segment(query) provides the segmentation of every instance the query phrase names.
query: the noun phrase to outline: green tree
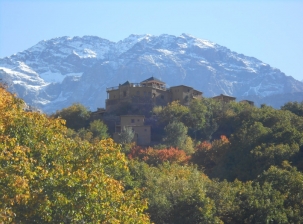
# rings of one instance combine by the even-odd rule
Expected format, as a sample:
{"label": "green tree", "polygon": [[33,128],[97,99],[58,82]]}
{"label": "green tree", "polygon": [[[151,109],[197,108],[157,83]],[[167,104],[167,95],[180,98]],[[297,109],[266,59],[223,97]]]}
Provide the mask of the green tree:
{"label": "green tree", "polygon": [[192,155],[194,152],[194,144],[192,139],[190,138],[192,137],[187,136],[185,140],[181,146],[180,145],[180,149],[181,149],[188,155]]}
{"label": "green tree", "polygon": [[119,143],[124,144],[128,144],[132,142],[133,142],[135,134],[131,127],[124,126],[122,129],[121,133],[119,133]]}
{"label": "green tree", "polygon": [[281,107],[282,110],[286,110],[290,111],[295,114],[299,116],[302,116],[303,118],[303,100],[302,102],[298,103],[300,102],[289,102],[285,104]]}
{"label": "green tree", "polygon": [[202,129],[201,129],[194,134],[197,134],[198,132],[198,139],[203,140],[209,141],[213,138],[213,134],[217,131],[219,127],[218,124],[220,111],[222,110],[222,104],[216,100],[205,98],[203,98],[202,103],[206,109],[204,116],[205,122]]}
{"label": "green tree", "polygon": [[181,122],[184,121],[185,117],[189,112],[189,108],[185,106],[181,105],[180,105],[178,101],[173,101],[173,102],[169,104],[161,110],[156,109],[159,111],[159,119],[161,123],[166,124],[171,123],[169,122],[177,121]]}
{"label": "green tree", "polygon": [[145,188],[144,195],[148,200],[149,204],[148,213],[150,214],[151,220],[155,223],[206,223],[220,223],[220,220],[215,215],[215,208],[213,200],[206,196],[206,184],[209,180],[206,176],[202,175],[197,169],[191,166],[182,166],[175,164],[166,163],[157,167],[148,167],[148,165],[134,161],[132,161],[130,170],[138,185]]}
{"label": "green tree", "polygon": [[76,103],[68,107],[56,112],[52,117],[58,118],[59,117],[65,120],[66,120],[66,126],[69,128],[76,130],[78,130],[82,128],[87,128],[89,124],[90,112],[82,104]]}
{"label": "green tree", "polygon": [[89,125],[89,130],[93,133],[93,137],[100,139],[105,139],[109,137],[108,132],[107,134],[108,129],[106,125],[101,121],[99,120],[94,120],[96,121],[92,121]]}
{"label": "green tree", "polygon": [[303,174],[294,167],[290,166],[288,162],[284,161],[283,164],[283,168],[279,168],[275,166],[270,167],[270,168],[257,178],[257,181],[263,184],[267,183],[271,184],[272,188],[280,192],[284,197],[284,208],[286,209],[287,219],[288,219],[287,223],[303,223]]}
{"label": "green tree", "polygon": [[273,188],[272,185],[267,183],[261,184],[249,181],[245,183],[236,180],[233,182],[222,181],[222,182],[217,181],[207,182],[207,196],[214,200],[216,207],[216,216],[220,218],[225,223],[289,223],[287,216],[287,210],[284,206],[284,202],[285,196]]}
{"label": "green tree", "polygon": [[170,123],[165,127],[165,136],[164,140],[165,144],[169,146],[181,148],[184,144],[188,136],[187,135],[188,128],[181,122],[175,121],[174,121]]}
{"label": "green tree", "polygon": [[196,135],[197,131],[202,130],[204,126],[206,121],[205,117],[207,108],[206,107],[202,102],[201,100],[195,99],[191,101],[189,105],[189,111],[185,116],[184,120],[185,120],[184,124],[188,127],[193,130],[195,138],[196,140]]}
{"label": "green tree", "polygon": [[295,164],[301,165],[302,156],[298,156],[303,145],[303,118],[285,110],[276,110],[272,107],[264,106],[261,108],[257,108],[234,102],[236,103],[230,103],[224,117],[218,120],[218,124],[219,128],[216,134],[226,131],[229,135],[230,145],[229,150],[222,150],[226,152],[220,155],[219,163],[208,164],[207,166],[211,167],[212,173],[207,173],[213,177],[231,180],[237,179],[244,180],[252,180],[266,170],[272,165],[280,166],[283,160],[288,160],[295,161]]}

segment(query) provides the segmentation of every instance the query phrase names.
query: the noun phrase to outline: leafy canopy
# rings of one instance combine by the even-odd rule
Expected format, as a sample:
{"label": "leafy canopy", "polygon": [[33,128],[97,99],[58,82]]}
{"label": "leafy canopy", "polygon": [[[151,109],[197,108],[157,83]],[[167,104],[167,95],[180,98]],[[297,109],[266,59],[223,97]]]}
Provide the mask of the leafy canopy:
{"label": "leafy canopy", "polygon": [[139,189],[127,190],[123,189],[129,173],[126,159],[119,146],[110,139],[100,141],[93,144],[79,139],[71,139],[66,136],[67,129],[64,125],[65,120],[50,118],[42,114],[22,111],[23,102],[0,87],[0,199],[0,222],[7,223],[94,223],[102,222],[113,223],[148,223],[149,219],[143,212],[147,207],[147,202],[141,198]]}

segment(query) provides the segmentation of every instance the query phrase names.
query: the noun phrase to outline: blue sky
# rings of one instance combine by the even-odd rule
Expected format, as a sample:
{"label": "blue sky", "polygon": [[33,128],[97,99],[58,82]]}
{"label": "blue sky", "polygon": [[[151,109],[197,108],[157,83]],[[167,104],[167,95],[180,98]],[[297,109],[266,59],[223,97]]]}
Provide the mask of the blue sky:
{"label": "blue sky", "polygon": [[151,0],[128,0],[102,0],[96,1],[88,0],[84,1],[80,0],[0,0],[0,58],[22,51],[34,45],[40,41],[62,36],[72,36],[95,35],[113,41],[118,41],[127,37],[131,34],[149,34],[156,35],[165,34],[178,35],[186,33],[196,37],[209,40],[226,47],[238,53],[257,58],[279,69],[286,74],[299,80],[303,80],[303,0],[287,0],[283,1],[275,0],[234,1],[224,0]]}

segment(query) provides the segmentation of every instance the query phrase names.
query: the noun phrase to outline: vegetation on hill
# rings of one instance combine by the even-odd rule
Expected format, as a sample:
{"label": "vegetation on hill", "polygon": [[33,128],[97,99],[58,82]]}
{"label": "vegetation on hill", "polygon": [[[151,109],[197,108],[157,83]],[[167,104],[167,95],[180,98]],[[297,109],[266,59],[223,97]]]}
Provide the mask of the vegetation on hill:
{"label": "vegetation on hill", "polygon": [[263,105],[259,108],[243,103],[232,102],[226,104],[209,99],[193,100],[188,108],[174,102],[165,107],[154,108],[153,113],[156,117],[153,128],[157,131],[157,144],[146,148],[129,142],[130,133],[121,138],[123,149],[111,139],[105,124],[98,120],[93,121],[87,116],[90,112],[81,105],[77,104],[58,112],[50,118],[42,114],[22,111],[23,102],[9,93],[4,88],[0,88],[0,223],[135,223],[303,223],[303,117],[301,103],[287,103],[279,110]]}
{"label": "vegetation on hill", "polygon": [[[169,131],[171,141],[163,141],[162,145],[152,148],[134,147],[127,156],[133,161],[132,174],[139,185],[147,189],[144,194],[150,203],[148,210],[152,221],[160,223],[299,223],[303,221],[303,203],[301,199],[303,182],[299,181],[303,178],[302,170],[303,134],[303,117],[291,106],[299,104],[286,104],[280,111],[264,105],[260,108],[254,107],[248,104],[233,102],[226,104],[209,99],[202,99],[199,110],[192,110],[193,106],[187,108],[175,102],[163,108],[154,108],[163,129]],[[186,148],[181,149],[180,144],[175,144],[186,135],[192,137],[194,144],[194,154],[186,153]],[[183,173],[185,169],[192,174],[186,174],[185,180],[175,174],[179,172]],[[199,173],[189,185],[188,182],[195,171]],[[200,125],[192,126],[193,122],[189,122],[192,117],[196,118],[195,123]],[[180,135],[180,130],[188,130]],[[158,172],[153,180],[152,174]],[[174,127],[175,133],[170,127]]]}
{"label": "vegetation on hill", "polygon": [[23,102],[0,87],[0,210],[0,223],[7,223],[127,223],[149,223],[149,217],[143,212],[147,206],[147,201],[141,197],[141,190],[137,188],[125,189],[130,178],[127,158],[121,153],[119,145],[115,144],[111,139],[90,143],[79,138],[68,138],[64,120],[51,118],[39,113],[22,111]]}

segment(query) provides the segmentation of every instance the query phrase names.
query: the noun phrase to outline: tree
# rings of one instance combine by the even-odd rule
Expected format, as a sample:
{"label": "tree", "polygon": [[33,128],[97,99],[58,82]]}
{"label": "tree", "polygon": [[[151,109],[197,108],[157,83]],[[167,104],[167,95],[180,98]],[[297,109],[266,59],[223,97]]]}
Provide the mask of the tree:
{"label": "tree", "polygon": [[289,223],[287,217],[287,211],[283,205],[285,197],[278,191],[273,188],[271,184],[262,184],[249,181],[250,182],[243,183],[240,181],[236,180],[233,182],[224,181],[220,182],[216,181],[208,182],[207,189],[207,196],[213,199],[216,206],[216,216],[221,219],[225,223]]}
{"label": "tree", "polygon": [[209,180],[206,176],[202,174],[193,166],[180,166],[175,163],[173,164],[165,163],[156,167],[149,167],[147,164],[131,161],[130,168],[131,172],[135,179],[138,185],[145,188],[144,196],[148,198],[149,205],[148,212],[150,215],[152,222],[157,223],[208,223],[220,223],[219,219],[215,214],[216,209],[213,200],[206,196],[206,184]]}
{"label": "tree", "polygon": [[134,139],[134,137],[135,133],[133,131],[131,127],[126,127],[125,125],[122,129],[121,133],[119,133],[119,143],[123,144],[127,144],[131,143]]}
{"label": "tree", "polygon": [[87,128],[89,124],[90,113],[82,104],[76,103],[68,107],[56,112],[56,113],[52,115],[52,117],[57,118],[59,117],[65,120],[66,120],[66,125],[67,127],[75,130],[79,130],[81,128]]}
{"label": "tree", "polygon": [[194,149],[194,144],[192,139],[190,138],[192,137],[187,136],[185,140],[181,146],[180,145],[180,149],[181,149],[188,155],[189,155],[193,154],[195,150]]}
{"label": "tree", "polygon": [[157,109],[154,110],[159,111],[159,119],[161,123],[167,124],[174,121],[178,121],[180,122],[184,121],[185,117],[189,112],[189,111],[188,107],[181,105],[180,105],[178,101],[173,101],[173,102],[169,104],[161,110]]}
{"label": "tree", "polygon": [[174,121],[173,122],[168,124],[165,128],[165,132],[166,134],[164,140],[165,144],[169,145],[169,146],[181,148],[187,138],[187,133],[188,129],[182,122]]}
{"label": "tree", "polygon": [[271,166],[268,170],[264,172],[255,180],[263,184],[270,184],[274,190],[278,191],[282,194],[284,198],[284,202],[283,204],[286,211],[287,217],[287,223],[303,223],[303,174],[294,167],[290,166],[290,164],[286,161],[284,161],[282,169],[275,166]]}
{"label": "tree", "polygon": [[96,121],[92,121],[89,125],[89,130],[93,133],[93,137],[100,139],[105,139],[109,137],[108,132],[107,134],[108,129],[106,125],[101,121],[99,120],[94,120]]}
{"label": "tree", "polygon": [[298,103],[300,102],[289,102],[285,104],[280,108],[283,110],[288,110],[295,114],[299,116],[302,116],[303,118],[303,100],[302,102]]}
{"label": "tree", "polygon": [[[302,117],[296,115],[286,110],[276,110],[272,107],[264,106],[261,108],[252,107],[248,105],[234,102],[230,103],[223,118],[218,119],[219,130],[212,136],[216,136],[219,133],[226,133],[229,138],[230,146],[228,150],[222,150],[226,153],[219,153],[219,162],[213,163],[208,158],[205,162],[205,166],[210,168],[211,172],[205,171],[213,178],[227,179],[231,181],[237,178],[243,181],[252,180],[266,170],[272,165],[280,166],[283,160],[289,160],[300,166],[302,158],[301,154],[303,143],[303,121]],[[193,155],[193,158],[199,159],[204,157]],[[204,163],[200,161],[198,164]],[[202,153],[200,151],[196,153]]]}
{"label": "tree", "polygon": [[78,139],[71,139],[66,136],[67,130],[62,119],[54,119],[38,113],[22,111],[23,102],[0,88],[0,198],[0,223],[107,223],[131,223],[149,223],[148,216],[143,213],[147,206],[147,202],[141,198],[141,193],[139,189],[125,190],[124,186],[129,175],[126,159],[119,146],[110,139],[103,140],[94,144]]}
{"label": "tree", "polygon": [[196,140],[196,133],[204,127],[206,119],[205,120],[206,111],[206,107],[202,102],[201,100],[195,99],[191,101],[189,105],[189,113],[186,114],[184,120],[186,121],[184,122],[186,126],[193,130],[195,137]]}
{"label": "tree", "polygon": [[211,175],[213,171],[213,169],[222,164],[222,161],[226,154],[229,153],[230,147],[230,143],[228,139],[224,136],[222,135],[220,139],[215,140],[210,143],[205,141],[196,146],[196,148],[194,154],[192,154],[191,161],[201,167],[207,175]]}
{"label": "tree", "polygon": [[129,155],[128,153],[128,158],[133,159],[140,159],[140,161],[144,161],[148,164],[153,165],[163,164],[165,162],[176,163],[181,164],[185,164],[188,162],[189,158],[183,150],[181,150],[174,148],[170,147],[170,148],[159,149],[155,149],[151,147],[144,149],[139,146],[136,146],[131,149]]}

